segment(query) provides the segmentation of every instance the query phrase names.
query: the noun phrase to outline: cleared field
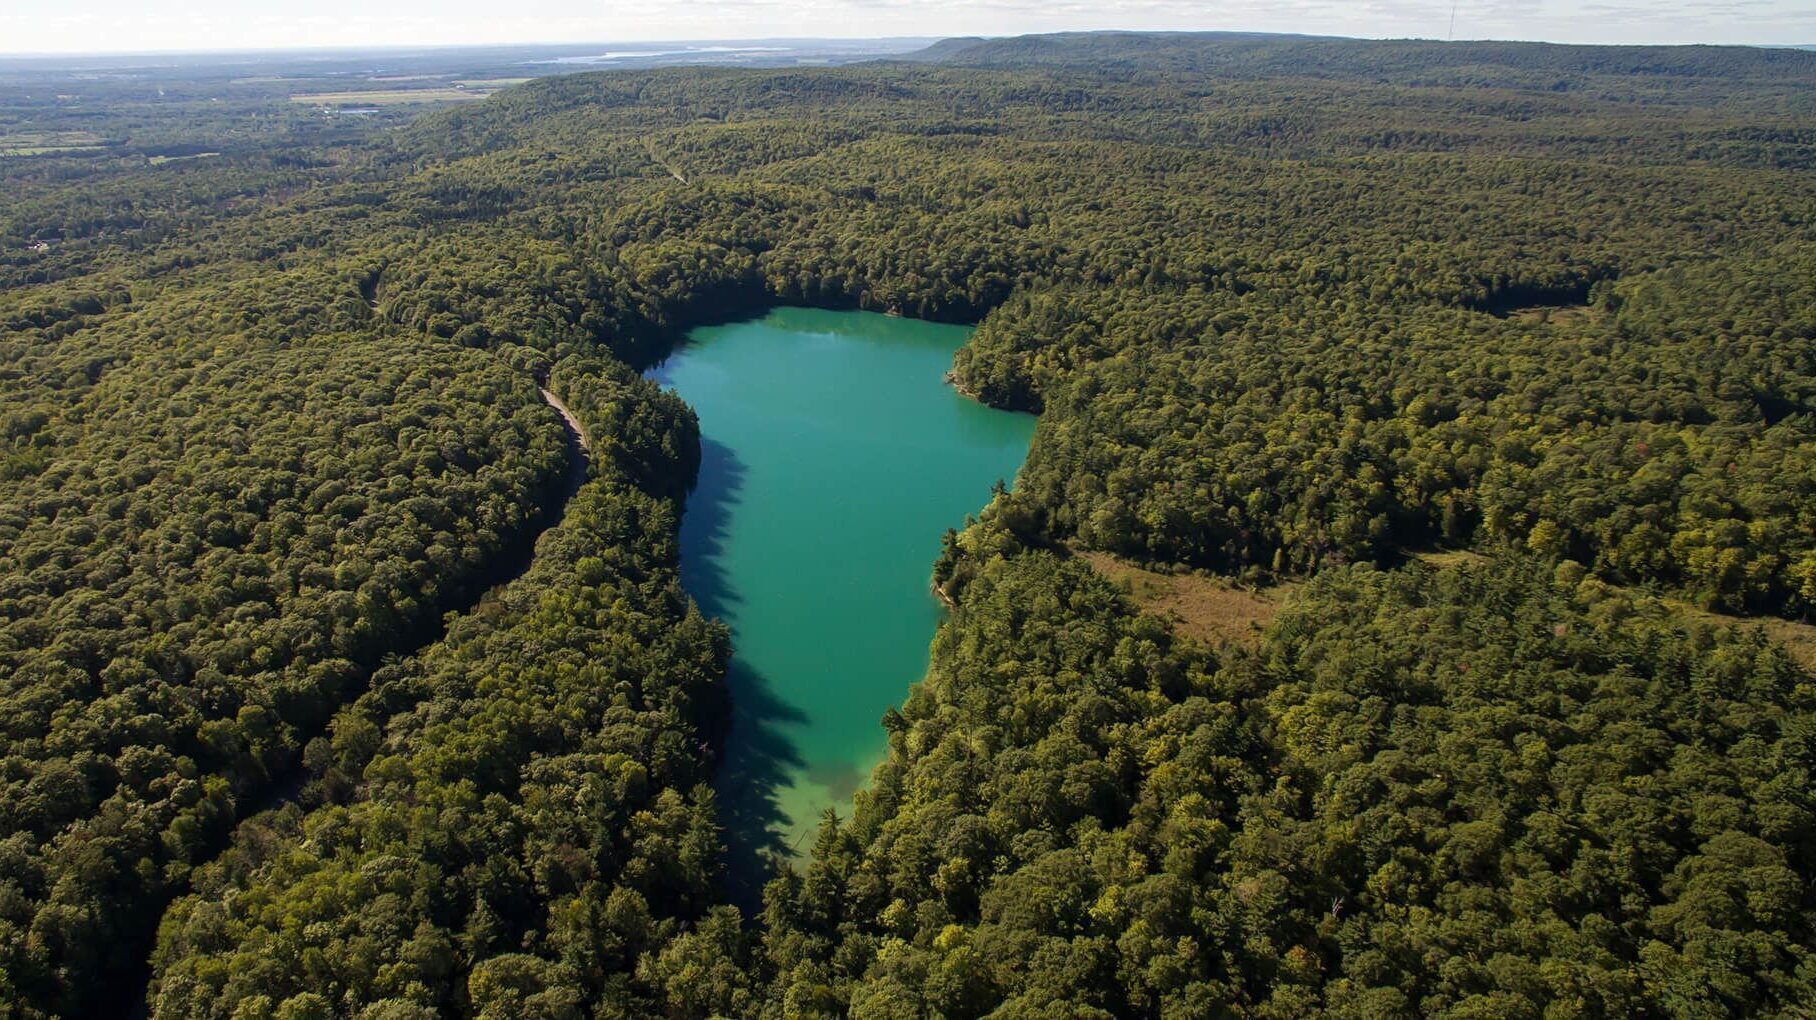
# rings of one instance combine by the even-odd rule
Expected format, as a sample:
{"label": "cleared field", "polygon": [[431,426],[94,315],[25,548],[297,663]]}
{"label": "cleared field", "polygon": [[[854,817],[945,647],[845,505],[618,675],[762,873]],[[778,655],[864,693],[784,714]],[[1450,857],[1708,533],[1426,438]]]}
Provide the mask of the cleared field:
{"label": "cleared field", "polygon": [[103,147],[105,143],[99,136],[83,131],[64,132],[24,132],[0,136],[0,156],[27,156],[94,149]]}
{"label": "cleared field", "polygon": [[1202,574],[1170,574],[1147,570],[1100,551],[1081,551],[1077,556],[1111,581],[1125,588],[1142,609],[1173,621],[1178,633],[1214,644],[1251,642],[1272,621],[1293,585],[1283,585],[1257,590],[1240,589],[1223,580]]}
{"label": "cleared field", "polygon": [[1772,617],[1744,617],[1704,610],[1677,599],[1662,599],[1663,604],[1689,618],[1715,626],[1745,629],[1753,627],[1760,627],[1769,638],[1783,645],[1792,658],[1806,669],[1816,672],[1816,625]]}
{"label": "cleared field", "polygon": [[1562,306],[1540,306],[1518,310],[1512,316],[1523,323],[1549,323],[1555,325],[1568,325],[1592,321],[1600,314],[1596,309],[1578,305],[1566,305]]}
{"label": "cleared field", "polygon": [[453,83],[468,88],[503,88],[535,80],[531,77],[514,77],[510,78],[470,79],[458,79]]}
{"label": "cleared field", "polygon": [[[1239,589],[1223,579],[1205,575],[1160,573],[1124,561],[1110,554],[1096,551],[1079,551],[1074,554],[1111,581],[1127,589],[1140,608],[1173,621],[1178,633],[1214,643],[1250,641],[1271,622],[1296,585],[1288,584],[1257,590]],[[1760,628],[1805,667],[1816,671],[1816,625],[1773,617],[1745,617],[1703,610],[1679,599],[1655,599],[1672,612],[1707,625],[1726,628]],[[1414,557],[1435,568],[1487,563],[1487,557],[1471,551],[1419,552]],[[1648,598],[1643,592],[1629,591],[1638,598]]]}
{"label": "cleared field", "polygon": [[491,94],[491,90],[451,88],[381,90],[294,94],[289,97],[292,102],[327,106],[342,105],[396,105],[468,101],[482,99]]}
{"label": "cleared field", "polygon": [[1473,565],[1481,565],[1488,562],[1488,557],[1476,552],[1465,550],[1446,550],[1416,552],[1412,556],[1430,567],[1441,569],[1458,566]]}

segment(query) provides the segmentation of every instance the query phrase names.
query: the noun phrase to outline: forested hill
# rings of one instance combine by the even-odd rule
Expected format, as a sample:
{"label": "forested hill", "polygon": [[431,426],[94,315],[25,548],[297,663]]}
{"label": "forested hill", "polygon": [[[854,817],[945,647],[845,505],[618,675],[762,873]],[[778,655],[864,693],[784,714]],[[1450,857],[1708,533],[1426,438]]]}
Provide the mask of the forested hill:
{"label": "forested hill", "polygon": [[[550,77],[381,130],[169,90],[189,115],[177,128],[144,85],[91,83],[80,102],[0,93],[0,130],[35,132],[0,160],[0,1014],[157,1017],[1798,1016],[1816,1006],[1816,680],[1783,644],[1816,610],[1816,93],[1809,53],[1249,38],[1084,36],[990,42],[972,59],[787,70],[692,69]],[[691,326],[780,302],[979,323],[952,369],[965,393],[1041,416],[1024,472],[927,565],[955,609],[934,640],[931,674],[879,723],[890,747],[851,819],[829,819],[811,853],[779,868],[755,912],[727,903],[711,782],[726,729],[725,636],[677,583],[677,522],[700,457],[693,413],[637,375]],[[1108,556],[1212,584],[1296,589],[1276,621],[1232,644],[1193,640],[1094,570]],[[519,578],[488,591],[570,469],[564,431],[539,386],[573,407],[591,444],[587,481]],[[41,144],[57,129],[119,137],[112,147]]]}
{"label": "forested hill", "polygon": [[1486,41],[1442,42],[1427,40],[1371,41],[1308,36],[1226,32],[1189,33],[1081,32],[998,38],[948,38],[902,59],[978,67],[1019,68],[1043,67],[1186,72],[1232,77],[1282,77],[1341,78],[1423,85],[1532,87],[1566,90],[1583,88],[1587,79],[1661,76],[1676,79],[1721,79],[1767,85],[1776,82],[1806,86],[1816,83],[1816,54],[1801,49],[1728,46],[1594,46]]}

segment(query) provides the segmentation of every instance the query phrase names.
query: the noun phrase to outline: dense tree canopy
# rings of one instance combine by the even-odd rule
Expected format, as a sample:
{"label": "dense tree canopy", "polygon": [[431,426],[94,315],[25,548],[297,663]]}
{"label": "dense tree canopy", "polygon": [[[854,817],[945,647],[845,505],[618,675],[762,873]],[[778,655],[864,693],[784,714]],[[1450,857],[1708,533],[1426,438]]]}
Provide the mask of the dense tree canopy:
{"label": "dense tree canopy", "polygon": [[957,611],[936,642],[930,677],[887,723],[892,749],[849,824],[827,823],[806,871],[772,883],[763,951],[778,977],[773,1001],[816,999],[822,1012],[870,1017],[941,1015],[1434,1015],[1776,1015],[1816,997],[1809,742],[1816,695],[1807,673],[1758,634],[1709,632],[1586,577],[1581,566],[1516,559],[1448,570],[1347,568],[1322,572],[1254,648],[1230,648],[1214,659],[1178,646],[1088,570],[984,531],[965,536]]}
{"label": "dense tree canopy", "polygon": [[[151,1003],[160,1017],[240,1010],[286,1015],[320,1006],[339,1012],[370,1004],[393,1015],[456,1011],[495,1016],[562,1015],[584,1008],[627,1017],[651,1008],[647,988],[629,979],[640,955],[660,948],[712,904],[719,846],[703,747],[723,716],[717,685],[727,649],[723,628],[702,618],[678,586],[674,486],[679,460],[665,451],[692,451],[698,442],[692,416],[675,398],[596,366],[567,397],[592,435],[613,437],[614,455],[600,458],[558,527],[542,535],[530,573],[488,597],[421,653],[385,669],[304,753],[313,775],[306,799],[323,803],[307,814],[292,807],[240,829],[232,849],[196,876],[197,894],[178,902],[164,918]],[[654,471],[625,470],[620,462],[657,465]]]}
{"label": "dense tree canopy", "polygon": [[[1816,53],[1215,37],[1070,37],[943,44],[917,62],[790,70],[697,69],[552,77],[391,128],[304,117],[260,84],[215,105],[198,85],[178,96],[185,120],[122,84],[105,104],[50,103],[0,81],[0,130],[51,123],[110,140],[104,149],[0,160],[0,1016],[85,1015],[146,996],[154,1016],[812,1016],[1793,1015],[1816,999],[1811,676],[1754,629],[1697,623],[1654,594],[1727,613],[1806,619],[1816,599]],[[778,873],[755,917],[725,903],[711,781],[726,723],[724,630],[697,612],[676,579],[677,520],[700,456],[691,411],[636,376],[692,326],[782,301],[980,323],[952,378],[980,400],[1042,414],[1022,478],[948,544],[934,577],[954,603],[927,680],[883,721],[891,749],[856,811]],[[1254,647],[1207,648],[1178,636],[1070,555],[1081,548],[1246,582],[1311,579]],[[1409,558],[1428,549],[1470,550],[1475,562],[1434,572]],[[539,386],[575,409],[588,447],[582,456]]]}

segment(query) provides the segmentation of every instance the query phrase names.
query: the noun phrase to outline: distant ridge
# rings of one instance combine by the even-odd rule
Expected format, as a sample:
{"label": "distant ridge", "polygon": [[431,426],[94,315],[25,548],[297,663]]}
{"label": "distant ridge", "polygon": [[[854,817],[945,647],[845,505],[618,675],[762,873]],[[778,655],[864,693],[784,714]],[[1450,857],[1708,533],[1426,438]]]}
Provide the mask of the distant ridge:
{"label": "distant ridge", "polygon": [[1354,77],[1385,81],[1508,87],[1569,87],[1561,77],[1547,82],[1546,76],[1634,75],[1816,83],[1816,53],[1805,47],[1696,46],[1616,46],[1490,41],[1378,40],[1245,32],[1105,32],[1058,33],[989,39],[953,37],[899,59],[978,67],[1091,66],[1114,70],[1209,72],[1241,77],[1272,76]]}
{"label": "distant ridge", "polygon": [[973,47],[982,46],[992,41],[983,37],[954,37],[942,40],[924,49],[904,55],[898,59],[921,62],[941,62],[957,56]]}
{"label": "distant ridge", "polygon": [[1045,59],[1063,62],[1109,58],[1177,57],[1182,49],[1232,43],[1252,43],[1295,40],[1354,41],[1338,37],[1235,31],[1180,32],[1117,30],[1085,32],[1059,32],[1006,37],[953,37],[901,58],[906,60],[976,64],[1004,64],[1036,62]]}

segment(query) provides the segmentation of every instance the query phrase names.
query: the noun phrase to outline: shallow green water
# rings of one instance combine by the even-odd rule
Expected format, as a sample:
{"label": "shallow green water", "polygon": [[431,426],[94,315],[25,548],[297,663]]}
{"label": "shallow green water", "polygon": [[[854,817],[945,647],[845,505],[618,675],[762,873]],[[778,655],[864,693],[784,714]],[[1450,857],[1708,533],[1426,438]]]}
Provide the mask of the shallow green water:
{"label": "shallow green water", "polygon": [[928,584],[943,532],[986,504],[993,481],[1012,478],[1029,448],[1035,417],[992,410],[958,395],[942,378],[970,329],[864,313],[782,308],[754,321],[698,329],[653,375],[695,407],[701,422],[704,463],[682,527],[683,581],[704,610],[725,619],[734,633],[734,719],[718,794],[732,843],[749,854],[801,843],[828,805],[848,815],[851,796],[880,758],[886,744],[880,718],[925,671],[928,646],[942,611]]}

